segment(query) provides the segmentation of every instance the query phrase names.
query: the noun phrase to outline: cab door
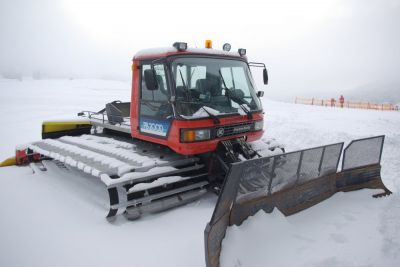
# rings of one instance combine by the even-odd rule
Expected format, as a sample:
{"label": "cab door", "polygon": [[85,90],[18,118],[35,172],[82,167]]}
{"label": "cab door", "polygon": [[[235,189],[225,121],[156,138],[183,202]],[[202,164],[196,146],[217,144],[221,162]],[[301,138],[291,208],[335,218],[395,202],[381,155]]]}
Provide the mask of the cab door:
{"label": "cab door", "polygon": [[151,69],[151,62],[142,62],[140,68],[139,97],[140,95],[139,104],[139,122],[138,129],[140,134],[167,140],[173,117],[173,111],[171,103],[169,102],[170,96],[170,90],[168,87],[165,65],[160,63],[153,65],[155,76],[157,83],[157,89],[153,90],[148,89],[144,80],[144,71],[150,69]]}

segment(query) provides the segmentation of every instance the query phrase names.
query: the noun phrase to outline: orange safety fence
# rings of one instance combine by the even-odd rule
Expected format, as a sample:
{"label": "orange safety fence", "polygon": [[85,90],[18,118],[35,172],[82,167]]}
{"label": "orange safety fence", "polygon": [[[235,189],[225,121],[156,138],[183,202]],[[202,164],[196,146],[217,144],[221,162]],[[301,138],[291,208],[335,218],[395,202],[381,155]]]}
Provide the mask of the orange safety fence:
{"label": "orange safety fence", "polygon": [[399,106],[391,104],[381,104],[368,102],[356,101],[344,101],[343,105],[342,106],[338,99],[330,99],[302,98],[296,97],[295,99],[295,103],[298,104],[311,105],[331,107],[343,107],[348,108],[365,109],[369,109],[387,111],[399,111]]}

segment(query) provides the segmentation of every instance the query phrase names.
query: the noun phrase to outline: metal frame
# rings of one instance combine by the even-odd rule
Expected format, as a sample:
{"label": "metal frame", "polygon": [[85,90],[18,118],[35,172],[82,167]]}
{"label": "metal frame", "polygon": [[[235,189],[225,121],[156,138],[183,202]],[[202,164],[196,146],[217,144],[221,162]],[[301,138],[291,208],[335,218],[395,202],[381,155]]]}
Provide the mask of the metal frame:
{"label": "metal frame", "polygon": [[253,62],[248,62],[249,67],[259,67],[266,68],[266,67],[265,63]]}
{"label": "metal frame", "polygon": [[[336,170],[338,169],[338,165],[343,151],[343,147],[344,143],[342,142],[340,143],[336,143],[328,145],[315,147],[297,151],[290,152],[278,155],[271,156],[264,159],[273,159],[273,163],[271,171],[272,174],[275,173],[276,168],[276,164],[277,158],[284,157],[288,155],[296,154],[300,153],[296,174],[297,178],[295,184],[296,185],[300,185],[303,183],[299,183],[300,173],[301,167],[302,169],[303,160],[303,156],[305,152],[322,148],[324,152],[325,150],[327,147],[331,147],[339,145],[341,145],[340,148],[338,155],[336,164],[335,169]],[[322,176],[320,174],[320,169],[322,165],[324,158],[324,153],[323,151],[319,164],[319,175],[313,179],[311,180],[317,179]],[[268,190],[267,191],[269,196],[271,194],[272,190],[272,184],[273,178],[271,178]],[[249,160],[252,161],[258,161],[259,159],[255,158],[257,159]],[[238,163],[233,163],[237,165],[238,165],[242,164],[240,162]],[[249,193],[247,194],[252,194],[253,192]]]}
{"label": "metal frame", "polygon": [[[380,148],[379,159],[377,163],[378,164],[380,164],[383,150],[383,147],[385,139],[385,135],[378,135],[380,136],[376,136],[364,138],[353,140],[346,146],[343,153],[342,164],[342,170],[344,167],[344,165],[346,157],[346,153],[347,151],[351,146],[354,143],[366,140],[382,138],[381,146]],[[349,169],[344,169],[347,170]]]}
{"label": "metal frame", "polygon": [[[130,117],[126,117],[115,115],[113,116],[118,117],[125,118],[129,118],[129,123],[125,123],[111,124],[108,119],[106,114],[103,112],[83,111],[79,113],[79,116],[88,118],[92,125],[110,129],[126,133],[131,134],[131,130]],[[127,126],[125,127],[120,127],[122,126]],[[100,117],[95,117],[98,116]]]}

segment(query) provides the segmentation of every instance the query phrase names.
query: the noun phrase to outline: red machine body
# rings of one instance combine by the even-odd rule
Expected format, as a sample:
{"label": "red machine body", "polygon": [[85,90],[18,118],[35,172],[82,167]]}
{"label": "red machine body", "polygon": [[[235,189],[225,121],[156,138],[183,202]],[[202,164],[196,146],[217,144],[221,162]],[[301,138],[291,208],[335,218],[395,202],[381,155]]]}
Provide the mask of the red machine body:
{"label": "red machine body", "polygon": [[214,134],[209,140],[204,140],[192,142],[182,142],[181,129],[210,129],[214,133],[220,128],[232,126],[240,127],[242,125],[248,125],[257,121],[263,121],[263,113],[261,109],[256,112],[252,112],[251,116],[236,114],[227,114],[219,117],[219,123],[215,124],[214,118],[208,117],[189,119],[182,119],[176,116],[171,119],[167,136],[161,136],[145,133],[141,130],[140,116],[141,96],[142,75],[141,68],[143,62],[155,61],[163,58],[166,59],[178,56],[202,57],[213,58],[238,60],[243,61],[247,64],[247,58],[236,53],[210,49],[194,49],[182,51],[172,48],[165,48],[164,50],[158,49],[140,51],[133,59],[132,70],[132,86],[130,115],[131,133],[132,137],[151,142],[161,144],[167,146],[176,152],[183,155],[192,155],[215,151],[219,141],[243,137],[247,141],[254,141],[260,139],[263,134],[262,128],[255,131],[253,130],[225,136],[218,137]]}

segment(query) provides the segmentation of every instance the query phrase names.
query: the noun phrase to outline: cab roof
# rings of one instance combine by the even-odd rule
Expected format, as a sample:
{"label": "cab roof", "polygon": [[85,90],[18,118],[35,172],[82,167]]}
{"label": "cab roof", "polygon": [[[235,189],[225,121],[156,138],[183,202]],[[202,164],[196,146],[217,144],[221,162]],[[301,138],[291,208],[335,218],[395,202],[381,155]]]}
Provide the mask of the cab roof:
{"label": "cab roof", "polygon": [[134,55],[133,60],[152,59],[156,59],[162,57],[170,56],[175,55],[209,55],[222,56],[238,58],[247,60],[247,56],[240,56],[238,52],[231,52],[215,49],[209,48],[189,48],[183,51],[179,51],[174,47],[162,47],[158,48],[153,48],[141,50]]}

